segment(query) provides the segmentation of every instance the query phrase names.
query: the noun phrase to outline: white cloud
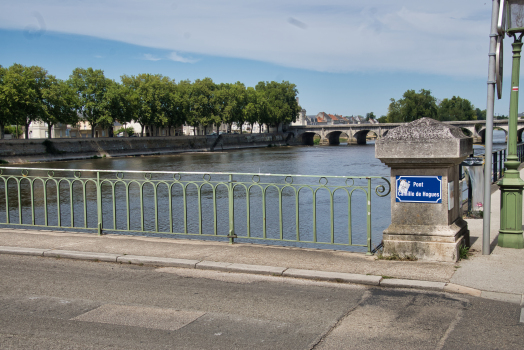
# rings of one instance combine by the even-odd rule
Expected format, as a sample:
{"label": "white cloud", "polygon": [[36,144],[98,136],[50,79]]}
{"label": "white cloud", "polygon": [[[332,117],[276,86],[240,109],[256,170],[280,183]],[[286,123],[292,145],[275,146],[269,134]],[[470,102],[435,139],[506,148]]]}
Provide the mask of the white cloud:
{"label": "white cloud", "polygon": [[266,0],[262,2],[239,0],[205,0],[175,3],[167,0],[87,0],[80,2],[65,2],[61,0],[17,0],[3,3],[0,15],[0,27],[21,30],[35,23],[35,11],[45,21],[47,31],[86,35],[171,51],[169,59],[179,62],[195,62],[195,60],[181,56],[179,52],[216,56],[250,59],[274,63],[283,66],[330,72],[358,72],[399,71],[468,76],[485,76],[487,69],[487,55],[491,14],[491,2],[472,0],[442,0],[438,2],[414,0],[325,0],[321,3],[317,0]]}
{"label": "white cloud", "polygon": [[162,59],[160,58],[158,58],[154,56],[151,54],[144,54],[143,57],[144,60],[154,61],[158,61]]}
{"label": "white cloud", "polygon": [[181,56],[175,52],[171,52],[168,56],[169,59],[175,61],[175,62],[190,63],[195,63],[199,60],[183,57]]}

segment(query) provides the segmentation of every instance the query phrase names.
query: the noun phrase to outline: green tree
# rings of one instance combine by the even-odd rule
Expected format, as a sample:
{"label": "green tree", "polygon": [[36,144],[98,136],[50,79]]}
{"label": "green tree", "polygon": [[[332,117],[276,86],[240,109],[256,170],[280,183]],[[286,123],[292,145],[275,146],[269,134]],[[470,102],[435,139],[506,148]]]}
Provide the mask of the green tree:
{"label": "green tree", "polygon": [[188,103],[189,90],[192,84],[187,80],[183,80],[176,85],[174,81],[170,81],[165,87],[164,95],[162,93],[161,103],[163,112],[166,119],[166,125],[168,128],[168,136],[170,136],[171,128],[175,128],[182,125],[187,121],[189,104]]}
{"label": "green tree", "polygon": [[432,96],[430,90],[421,89],[418,93],[413,90],[408,90],[403,94],[403,98],[397,101],[392,98],[388,109],[387,120],[389,123],[410,122],[425,117],[437,119],[438,109],[436,102],[436,98]]}
{"label": "green tree", "polygon": [[[292,84],[287,81],[279,83],[273,81],[271,82],[259,82],[256,87],[257,92],[261,92],[264,96],[267,102],[268,112],[261,115],[261,123],[274,125],[278,129],[281,123],[289,123],[295,121],[300,109],[300,107],[296,99],[298,92],[295,84]],[[263,103],[263,97],[259,100]]]}
{"label": "green tree", "polygon": [[257,92],[253,87],[248,87],[246,90],[246,105],[243,111],[244,115],[243,118],[246,122],[250,124],[251,133],[253,133],[253,127],[254,123],[260,123],[262,112],[262,110],[266,107],[262,105],[263,97],[261,92]]}
{"label": "green tree", "polygon": [[371,119],[376,119],[376,117],[373,112],[368,112],[370,113],[366,113],[366,121],[369,121]]}
{"label": "green tree", "polygon": [[[230,132],[232,123],[236,123],[241,126],[244,122],[244,110],[246,106],[246,89],[243,83],[237,82],[234,84],[222,84],[218,85],[215,97],[216,99],[216,107],[219,123],[226,123],[228,125],[228,129]],[[217,132],[218,130],[219,124],[217,124]]]}
{"label": "green tree", "polygon": [[143,136],[145,126],[153,126],[158,127],[167,124],[167,120],[162,107],[162,98],[166,91],[166,85],[170,79],[159,74],[140,74],[136,76],[127,76],[125,75],[121,77],[122,83],[128,90],[130,94],[129,99],[131,106],[130,110],[132,111],[133,119],[141,125],[141,136]]}
{"label": "green tree", "polygon": [[217,88],[211,78],[205,78],[201,80],[199,78],[193,83],[190,90],[188,102],[189,102],[188,115],[188,124],[195,128],[200,124],[204,129],[204,133],[207,133],[207,128],[213,124],[219,125],[221,122],[217,109],[215,96]]}
{"label": "green tree", "polygon": [[32,122],[40,119],[44,111],[43,94],[43,90],[49,86],[49,78],[45,69],[37,66],[31,66],[29,67],[18,64],[14,64],[7,69],[4,78],[4,96],[8,110],[13,122],[23,125],[26,139],[29,138],[29,127]]}
{"label": "green tree", "polygon": [[79,107],[79,101],[78,96],[69,84],[53,76],[49,76],[49,86],[43,90],[42,96],[44,105],[43,112],[40,117],[40,120],[47,124],[48,130],[48,137],[52,139],[52,127],[58,123],[67,124],[76,124],[78,121],[78,116],[77,111]]}
{"label": "green tree", "polygon": [[384,115],[382,116],[379,118],[378,117],[378,122],[381,123],[387,123],[387,116]]}
{"label": "green tree", "polygon": [[107,104],[106,93],[111,81],[105,77],[102,70],[94,70],[90,68],[85,69],[81,68],[76,68],[70,76],[68,82],[79,97],[79,111],[83,119],[89,123],[91,127],[91,137],[94,137],[95,127],[102,123],[107,123],[108,114],[106,112]]}
{"label": "green tree", "polygon": [[7,97],[7,88],[5,84],[5,76],[8,70],[0,65],[0,139],[4,139],[5,127],[6,126],[10,125],[11,121],[11,115],[9,112],[9,107]]}
{"label": "green tree", "polygon": [[126,87],[113,81],[110,81],[106,92],[104,113],[105,117],[103,119],[107,121],[111,120],[112,122],[117,121],[124,125],[124,130],[126,124],[132,121],[133,115],[133,92]]}
{"label": "green tree", "polygon": [[475,111],[476,117],[477,115],[477,120],[486,120],[486,109],[482,110],[480,108],[476,108]]}
{"label": "green tree", "polygon": [[446,98],[441,101],[438,108],[438,120],[443,121],[457,121],[476,120],[477,116],[473,106],[469,100],[454,96],[450,99]]}

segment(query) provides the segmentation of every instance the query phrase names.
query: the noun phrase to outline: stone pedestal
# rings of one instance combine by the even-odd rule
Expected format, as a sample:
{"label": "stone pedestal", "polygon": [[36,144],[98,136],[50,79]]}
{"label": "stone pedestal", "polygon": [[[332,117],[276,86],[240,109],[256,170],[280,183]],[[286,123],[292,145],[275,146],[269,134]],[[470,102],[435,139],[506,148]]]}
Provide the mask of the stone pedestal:
{"label": "stone pedestal", "polygon": [[[457,261],[459,257],[459,246],[469,244],[469,233],[466,222],[461,218],[460,210],[459,165],[473,150],[473,139],[465,136],[459,128],[439,122],[429,118],[422,118],[389,131],[387,135],[376,141],[375,156],[391,168],[391,225],[383,232],[384,255],[414,256],[422,260],[445,261]],[[439,203],[437,198],[427,194],[424,188],[425,180],[440,183],[441,197]],[[403,189],[396,185],[407,179]],[[432,202],[424,202],[430,199],[436,199]]]}

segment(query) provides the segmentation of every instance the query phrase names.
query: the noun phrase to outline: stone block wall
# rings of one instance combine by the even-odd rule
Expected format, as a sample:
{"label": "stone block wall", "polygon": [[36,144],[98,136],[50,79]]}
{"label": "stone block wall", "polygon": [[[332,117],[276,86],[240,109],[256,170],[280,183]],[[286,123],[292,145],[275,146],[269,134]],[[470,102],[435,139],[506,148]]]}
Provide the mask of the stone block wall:
{"label": "stone block wall", "polygon": [[106,156],[110,157],[144,155],[164,154],[195,151],[208,151],[247,148],[253,147],[282,146],[293,143],[293,139],[289,140],[287,134],[279,133],[275,134],[225,134],[218,136],[187,136],[165,137],[134,137],[92,138],[84,139],[80,138],[58,139],[0,140],[0,159],[12,163],[19,163],[40,161],[63,160],[88,158],[96,156],[101,157]]}

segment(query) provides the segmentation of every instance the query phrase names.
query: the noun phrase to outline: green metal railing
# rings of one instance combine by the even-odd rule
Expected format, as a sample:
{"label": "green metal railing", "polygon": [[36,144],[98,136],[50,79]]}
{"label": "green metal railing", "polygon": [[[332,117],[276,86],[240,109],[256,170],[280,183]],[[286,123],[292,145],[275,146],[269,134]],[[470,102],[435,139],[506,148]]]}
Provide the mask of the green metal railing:
{"label": "green metal railing", "polygon": [[372,232],[371,207],[373,191],[379,197],[386,197],[390,191],[390,184],[387,178],[377,176],[361,177],[231,173],[201,173],[181,172],[56,169],[10,167],[0,167],[0,213],[5,212],[4,218],[0,217],[0,224],[60,228],[97,230],[100,235],[103,231],[151,233],[223,237],[233,243],[236,238],[255,240],[339,245],[365,247],[371,252],[371,236]]}

